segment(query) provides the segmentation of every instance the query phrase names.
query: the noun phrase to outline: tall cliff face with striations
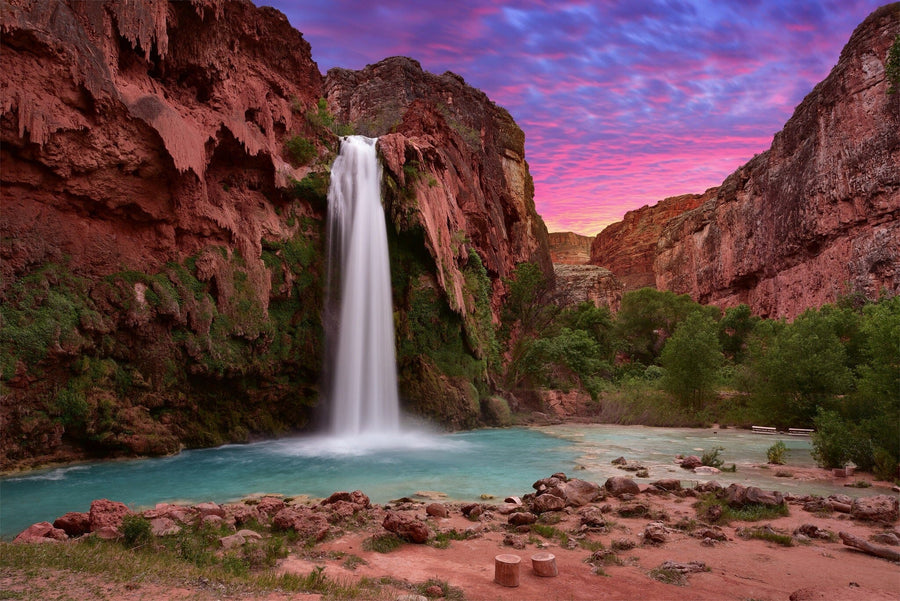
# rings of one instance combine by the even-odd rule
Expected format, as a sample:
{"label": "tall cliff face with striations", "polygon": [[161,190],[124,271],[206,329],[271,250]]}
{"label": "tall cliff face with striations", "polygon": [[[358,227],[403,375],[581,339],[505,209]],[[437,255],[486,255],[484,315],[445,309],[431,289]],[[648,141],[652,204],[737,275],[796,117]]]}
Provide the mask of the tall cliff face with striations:
{"label": "tall cliff face with striations", "polygon": [[593,241],[593,237],[580,235],[572,232],[551,232],[549,235],[549,245],[552,261],[554,265],[564,264],[567,265],[584,265],[589,263],[591,246]]}
{"label": "tall cliff face with striations", "polygon": [[652,206],[646,206],[626,213],[622,221],[607,226],[593,239],[590,249],[590,264],[607,268],[612,271],[628,291],[654,286],[656,282],[654,267],[658,241],[663,230],[672,219],[699,206],[715,192],[714,188],[702,195],[688,194],[665,199]]}
{"label": "tall cliff face with striations", "polygon": [[[533,184],[524,155],[524,135],[509,114],[455,74],[431,75],[411,58],[393,57],[359,71],[331,69],[324,84],[329,107],[339,119],[353,123],[358,132],[379,137],[378,148],[384,162],[385,202],[392,225],[395,304],[402,315],[398,358],[401,390],[406,397],[432,400],[425,408],[427,415],[459,425],[471,425],[479,416],[479,399],[489,390],[486,367],[497,351],[491,323],[496,321],[505,288],[503,282],[520,262],[536,262],[550,278],[553,274],[545,226],[534,207]],[[411,256],[402,250],[425,247],[429,256]]]}
{"label": "tall cliff face with striations", "polygon": [[[0,469],[25,462],[111,454],[155,454],[299,428],[308,420],[318,378],[320,347],[319,224],[324,206],[316,194],[294,193],[311,168],[290,165],[283,148],[289,136],[313,132],[304,112],[319,99],[323,81],[306,42],[279,12],[240,1],[146,2],[73,2],[3,2],[0,62],[0,122],[2,174],[0,333],[4,435],[0,450]],[[322,143],[314,149],[325,158],[331,152]]]}
{"label": "tall cliff face with striations", "polygon": [[[0,469],[42,461],[97,455],[169,453],[183,446],[205,446],[303,428],[314,415],[322,356],[323,224],[329,167],[339,147],[336,121],[322,101],[327,87],[305,41],[280,12],[241,0],[45,2],[2,0],[0,68],[0,151],[3,209],[0,213],[0,367],[2,374]],[[468,425],[479,420],[479,397],[490,389],[483,367],[491,352],[490,323],[503,287],[501,279],[520,260],[536,260],[549,267],[545,231],[531,204],[531,181],[523,156],[523,135],[504,111],[454,77],[444,76],[458,108],[448,111],[421,101],[403,115],[404,126],[382,143],[398,259],[421,285],[398,293],[399,317],[407,354],[429,346],[443,350],[444,363],[408,365],[409,404],[416,410],[434,389],[453,401],[434,414],[447,424]],[[446,329],[429,328],[427,306],[447,312]],[[459,394],[440,390],[450,376]],[[370,91],[374,86],[359,78],[351,84]],[[351,121],[349,114],[332,101],[332,109]],[[467,111],[467,119],[449,119],[456,111]]]}
{"label": "tall cliff face with striations", "polygon": [[900,94],[889,95],[884,66],[890,46],[900,31],[900,3],[879,8],[856,29],[829,76],[804,99],[768,151],[754,158],[726,179],[717,192],[703,204],[668,223],[660,239],[654,262],[655,284],[660,288],[690,294],[700,302],[728,306],[746,302],[757,315],[792,318],[808,307],[835,301],[839,295],[853,291],[875,297],[883,290],[893,294],[900,293]]}

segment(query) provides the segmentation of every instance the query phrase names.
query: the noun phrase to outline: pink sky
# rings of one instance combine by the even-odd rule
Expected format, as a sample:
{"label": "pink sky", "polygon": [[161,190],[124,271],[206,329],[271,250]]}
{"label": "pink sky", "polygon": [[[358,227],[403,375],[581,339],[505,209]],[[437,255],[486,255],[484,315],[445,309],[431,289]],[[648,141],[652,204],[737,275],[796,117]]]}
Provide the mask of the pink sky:
{"label": "pink sky", "polygon": [[535,184],[535,202],[550,231],[572,231],[591,236],[629,211],[674,195],[702,192],[721,183],[731,172],[767,148],[804,96],[829,73],[854,28],[881,3],[869,0],[788,0],[697,1],[685,0],[508,1],[462,0],[457,2],[382,0],[378,4],[361,0],[257,0],[280,9],[311,44],[314,58],[323,73],[333,67],[359,69],[393,55],[410,56],[432,73],[455,72],[510,112],[526,135],[526,155]]}

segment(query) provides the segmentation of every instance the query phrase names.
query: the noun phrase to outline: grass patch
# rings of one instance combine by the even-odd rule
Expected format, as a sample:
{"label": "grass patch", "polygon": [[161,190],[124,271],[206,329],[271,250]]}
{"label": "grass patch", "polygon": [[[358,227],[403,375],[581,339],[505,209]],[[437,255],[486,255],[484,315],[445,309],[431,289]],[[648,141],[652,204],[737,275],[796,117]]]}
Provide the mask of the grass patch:
{"label": "grass patch", "polygon": [[342,564],[345,568],[351,571],[362,565],[368,565],[368,562],[362,558],[353,554],[347,556]]}
{"label": "grass patch", "polygon": [[[107,584],[134,587],[147,583],[163,587],[183,587],[185,582],[208,582],[215,586],[223,596],[262,596],[270,592],[283,591],[321,593],[335,599],[375,598],[379,589],[358,584],[348,584],[331,579],[320,568],[307,575],[279,574],[270,569],[254,570],[254,563],[246,560],[241,549],[224,554],[196,552],[205,544],[204,532],[193,532],[181,540],[167,545],[156,539],[140,547],[130,548],[119,542],[99,540],[91,537],[63,544],[39,544],[29,545],[0,543],[0,569],[17,577],[38,582],[45,581],[48,572],[58,571],[95,577]],[[47,591],[35,586],[27,592],[6,597],[45,601]],[[115,592],[108,592],[109,598],[115,598]],[[194,540],[194,545],[187,545],[186,540]],[[266,541],[259,545],[265,549]]]}
{"label": "grass patch", "polygon": [[[710,493],[701,498],[695,505],[698,515],[706,520],[719,525],[726,525],[732,521],[757,521],[774,519],[790,515],[786,504],[774,506],[759,504],[748,504],[738,508],[730,507],[725,500],[716,497],[714,493]],[[721,511],[717,519],[711,519],[715,514]]]}
{"label": "grass patch", "polygon": [[658,567],[653,569],[649,572],[649,576],[655,580],[668,584],[679,586],[683,586],[687,584],[687,576],[679,571],[672,569]]}
{"label": "grass patch", "polygon": [[532,531],[544,538],[550,540],[557,540],[560,545],[564,547],[569,543],[569,535],[561,530],[553,526],[536,523],[532,525]]}
{"label": "grass patch", "polygon": [[455,529],[451,529],[450,531],[444,532],[438,532],[433,539],[429,540],[427,544],[436,548],[441,549],[449,548],[451,541],[455,540],[457,541],[466,540],[470,537],[467,532],[461,532]]}
{"label": "grass patch", "polygon": [[363,549],[367,551],[372,551],[380,553],[389,553],[399,548],[404,544],[403,540],[394,534],[389,533],[378,535],[374,535],[366,539],[363,543]]}
{"label": "grass patch", "polygon": [[796,543],[791,535],[777,532],[770,527],[766,526],[741,529],[738,533],[741,538],[761,540],[774,543],[786,547],[792,547]]}
{"label": "grass patch", "polygon": [[612,541],[611,548],[615,551],[623,551],[630,550],[636,547],[636,543],[634,541],[626,539],[617,539]]}

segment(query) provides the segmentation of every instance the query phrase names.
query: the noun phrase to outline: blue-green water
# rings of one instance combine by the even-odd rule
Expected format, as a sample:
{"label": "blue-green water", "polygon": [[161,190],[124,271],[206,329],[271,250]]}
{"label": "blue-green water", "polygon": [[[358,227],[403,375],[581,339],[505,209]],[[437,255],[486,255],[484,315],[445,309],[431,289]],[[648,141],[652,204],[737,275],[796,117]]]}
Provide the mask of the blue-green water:
{"label": "blue-green water", "polygon": [[[138,510],[162,502],[232,501],[260,492],[324,497],[338,490],[362,490],[377,504],[424,490],[443,492],[451,499],[474,500],[484,493],[499,497],[530,492],[533,481],[559,471],[601,483],[610,475],[626,475],[609,463],[618,456],[643,462],[650,469],[650,480],[678,477],[685,481],[715,479],[724,484],[736,482],[796,493],[853,493],[856,489],[842,489],[826,483],[774,478],[774,471],[756,467],[766,461],[766,449],[780,438],[788,445],[789,464],[812,466],[808,439],[754,435],[747,432],[589,425],[537,428],[490,429],[442,435],[405,435],[386,441],[338,440],[307,437],[189,451],[167,458],[92,463],[20,474],[0,480],[0,537],[9,538],[36,521],[51,521],[69,511],[88,511],[92,499],[105,498],[123,502]],[[697,476],[673,465],[673,455],[697,453],[715,446],[723,446],[722,459],[739,467],[736,474]]]}

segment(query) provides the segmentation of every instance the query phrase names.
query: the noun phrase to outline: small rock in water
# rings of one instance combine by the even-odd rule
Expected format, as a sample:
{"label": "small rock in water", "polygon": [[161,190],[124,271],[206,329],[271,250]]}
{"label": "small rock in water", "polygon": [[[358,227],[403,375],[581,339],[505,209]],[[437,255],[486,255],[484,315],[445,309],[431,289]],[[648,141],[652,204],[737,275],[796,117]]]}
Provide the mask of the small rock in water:
{"label": "small rock in water", "polygon": [[414,495],[414,497],[425,499],[436,500],[444,499],[449,496],[445,493],[437,491],[417,491]]}

